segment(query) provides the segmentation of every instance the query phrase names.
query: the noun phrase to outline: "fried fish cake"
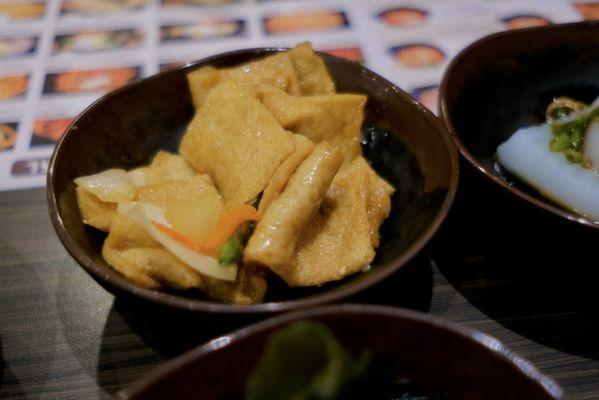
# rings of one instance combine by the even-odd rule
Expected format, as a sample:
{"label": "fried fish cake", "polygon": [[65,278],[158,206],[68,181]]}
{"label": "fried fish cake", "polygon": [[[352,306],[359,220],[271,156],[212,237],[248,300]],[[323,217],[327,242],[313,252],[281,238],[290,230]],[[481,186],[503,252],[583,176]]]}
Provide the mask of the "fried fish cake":
{"label": "fried fish cake", "polygon": [[244,64],[236,67],[223,69],[218,69],[211,67],[204,67],[192,72],[187,75],[188,82],[194,105],[197,108],[203,105],[209,92],[220,83],[224,81],[231,81],[252,91],[256,87],[273,87],[282,90],[291,94],[299,94],[300,92],[297,74],[294,68],[288,53],[280,53],[262,59]]}
{"label": "fried fish cake", "polygon": [[309,42],[304,42],[289,50],[288,54],[292,64],[296,72],[301,95],[312,95],[331,94],[335,93],[335,85],[323,61],[314,51]]}
{"label": "fried fish cake", "polygon": [[304,135],[314,142],[318,143],[325,140],[342,152],[345,162],[349,162],[361,154],[361,128],[364,118],[364,109],[367,99],[366,95],[356,94],[337,94],[313,96],[291,96],[277,89],[264,89],[259,91],[259,97],[265,107],[270,110],[282,127],[295,133]]}
{"label": "fried fish cake", "polygon": [[259,88],[276,88],[292,95],[308,95],[331,94],[335,92],[335,85],[323,61],[314,51],[310,43],[305,42],[288,51],[230,68],[218,69],[210,66],[201,68],[188,74],[187,78],[194,105],[197,109],[202,106],[210,90],[223,81],[232,81],[251,90]]}
{"label": "fried fish cake", "polygon": [[156,184],[163,181],[180,180],[188,180],[193,178],[196,174],[192,167],[188,164],[182,156],[177,154],[173,154],[165,151],[159,151],[154,157],[149,165],[133,169],[127,172],[128,177],[134,186],[139,187]]}
{"label": "fried fish cake", "polygon": [[205,290],[209,297],[228,303],[237,304],[253,304],[262,302],[267,289],[267,282],[257,269],[251,266],[245,265],[239,268],[235,282],[229,282],[208,277],[204,278],[206,283]]}
{"label": "fried fish cake", "polygon": [[151,237],[137,222],[121,214],[117,213],[112,222],[109,233],[103,245],[102,254],[108,264],[137,285],[148,288],[156,288],[162,285],[179,289],[202,288],[204,284],[199,274],[180,261]]}
{"label": "fried fish cake", "polygon": [[299,164],[311,153],[314,148],[314,143],[304,136],[295,134],[292,136],[294,143],[294,151],[279,167],[264,190],[260,201],[258,211],[263,214],[275,198],[279,196],[291,176]]}
{"label": "fried fish cake", "polygon": [[281,127],[270,112],[266,109],[251,91],[232,81],[225,81],[218,84],[207,97],[204,105],[197,111],[182,140],[179,151],[195,169],[210,174],[222,195],[225,203],[235,203],[240,204],[252,202],[264,189],[280,164],[293,152],[294,146],[291,134]]}
{"label": "fried fish cake", "polygon": [[371,243],[374,248],[378,247],[380,239],[379,229],[384,220],[389,216],[391,209],[391,196],[395,190],[391,185],[378,175],[367,163],[363,157],[358,157],[360,163],[365,165],[361,167],[367,169],[368,187],[367,208],[368,218],[370,229]]}
{"label": "fried fish cake", "polygon": [[378,231],[380,224],[388,215],[390,208],[389,194],[392,189],[386,182],[374,178],[380,179],[361,156],[350,163],[343,166],[333,181],[319,210],[306,226],[299,239],[294,256],[282,277],[290,286],[311,286],[337,280],[360,271],[373,261],[375,254],[375,243],[378,244]]}
{"label": "fried fish cake", "polygon": [[282,193],[271,203],[258,223],[244,250],[244,263],[249,264],[256,264],[266,266],[285,279],[290,262],[294,254],[298,238],[316,210],[317,210],[342,162],[342,157],[335,149],[326,142],[316,145],[310,154],[297,168],[287,183]]}
{"label": "fried fish cake", "polygon": [[78,206],[84,223],[106,232],[109,230],[111,222],[116,212],[117,204],[115,203],[102,201],[96,196],[82,187],[77,185],[76,190],[76,194]]}

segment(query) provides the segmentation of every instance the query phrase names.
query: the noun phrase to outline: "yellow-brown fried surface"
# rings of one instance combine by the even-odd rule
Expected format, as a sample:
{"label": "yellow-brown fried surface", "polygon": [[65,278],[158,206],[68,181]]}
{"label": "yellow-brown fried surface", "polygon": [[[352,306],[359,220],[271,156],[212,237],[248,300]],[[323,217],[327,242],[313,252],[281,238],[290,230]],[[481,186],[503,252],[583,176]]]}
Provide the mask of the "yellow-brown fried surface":
{"label": "yellow-brown fried surface", "polygon": [[299,85],[296,72],[287,53],[280,53],[275,55],[256,61],[245,64],[237,67],[225,69],[216,69],[212,67],[205,67],[192,72],[188,74],[188,81],[194,105],[197,109],[202,106],[209,92],[220,83],[224,81],[232,81],[252,91],[256,87],[260,87],[264,86],[277,88],[286,92],[293,94],[299,94]]}
{"label": "yellow-brown fried surface", "polygon": [[367,99],[365,95],[355,94],[336,94],[316,96],[307,96],[303,97],[291,96],[279,90],[273,89],[264,89],[259,92],[259,96],[265,107],[271,111],[282,127],[295,133],[304,135],[316,143],[326,140],[338,149],[344,156],[345,162],[349,162],[361,154],[360,138],[361,134],[361,128],[364,118],[364,107]]}
{"label": "yellow-brown fried surface", "polygon": [[260,201],[258,211],[263,214],[274,199],[279,196],[290,177],[298,166],[312,151],[315,144],[303,135],[294,134],[292,136],[294,144],[294,151],[279,167],[264,190]]}
{"label": "yellow-brown fried surface", "polygon": [[267,289],[267,283],[265,278],[255,268],[246,265],[240,268],[235,282],[228,282],[212,278],[206,277],[206,291],[209,297],[228,303],[239,304],[251,304],[258,303],[262,301]]}
{"label": "yellow-brown fried surface", "polygon": [[162,285],[179,289],[199,288],[203,287],[203,281],[199,274],[180,261],[147,234],[138,223],[123,215],[117,214],[113,220],[109,234],[104,243],[102,254],[107,263],[137,285],[148,288],[156,288]]}
{"label": "yellow-brown fried surface", "polygon": [[295,251],[296,244],[299,236],[314,213],[318,208],[342,162],[342,155],[326,142],[320,142],[312,151],[291,176],[283,192],[271,203],[258,223],[254,232],[248,242],[244,252],[244,263],[249,264],[257,264],[266,266],[284,279]]}
{"label": "yellow-brown fried surface", "polygon": [[335,93],[335,85],[322,59],[316,55],[310,43],[304,42],[287,52],[290,58],[292,64],[296,72],[301,95],[308,95],[331,94]]}
{"label": "yellow-brown fried surface", "polygon": [[[333,181],[318,212],[307,225],[299,240],[294,257],[282,278],[291,286],[305,286],[318,285],[331,281],[337,280],[360,271],[373,260],[375,254],[371,232],[375,224],[378,245],[378,229],[383,215],[387,216],[389,211],[388,205],[384,202],[368,201],[374,191],[378,195],[380,181],[373,184],[372,176],[374,172],[361,156],[350,163],[343,166]],[[377,219],[369,219],[369,207],[371,208],[370,213],[377,215]]]}
{"label": "yellow-brown fried surface", "polygon": [[241,204],[253,201],[266,186],[277,168],[295,150],[291,135],[280,126],[269,111],[264,107],[252,92],[231,81],[225,81],[216,86],[207,97],[205,103],[197,112],[190,124],[180,146],[180,152],[195,169],[210,174],[221,193],[226,203],[231,202]]}
{"label": "yellow-brown fried surface", "polygon": [[100,200],[98,197],[79,186],[76,186],[76,195],[79,208],[84,223],[103,231],[108,231],[113,218],[116,212],[117,204]]}
{"label": "yellow-brown fried surface", "polygon": [[165,151],[159,151],[148,166],[136,168],[128,172],[128,176],[132,183],[137,187],[152,185],[165,181],[178,180],[187,180],[193,178],[196,174],[192,167],[188,164],[182,156],[177,154],[173,154]]}

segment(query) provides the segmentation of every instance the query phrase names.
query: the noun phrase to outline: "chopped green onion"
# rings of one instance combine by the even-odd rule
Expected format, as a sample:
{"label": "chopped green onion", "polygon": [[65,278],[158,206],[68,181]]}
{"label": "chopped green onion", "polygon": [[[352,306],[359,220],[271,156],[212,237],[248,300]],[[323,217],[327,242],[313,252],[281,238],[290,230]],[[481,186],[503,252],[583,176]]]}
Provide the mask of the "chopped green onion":
{"label": "chopped green onion", "polygon": [[[582,163],[583,167],[587,167],[588,163],[583,162],[582,150],[584,145],[584,136],[589,127],[594,119],[599,117],[599,107],[594,109],[566,122],[553,122],[551,126],[553,137],[549,144],[550,150],[557,152],[563,152],[568,160],[573,163]],[[576,111],[579,112],[578,108]]]}
{"label": "chopped green onion", "polygon": [[582,141],[582,132],[579,130],[575,131],[574,131],[571,136],[571,143],[574,148],[578,149],[581,147]]}
{"label": "chopped green onion", "polygon": [[570,138],[567,134],[563,133],[560,133],[552,139],[550,143],[550,147],[552,151],[559,151],[566,150],[570,145]]}
{"label": "chopped green onion", "polygon": [[243,247],[238,237],[234,236],[228,240],[224,243],[221,249],[220,254],[218,261],[220,265],[228,265],[234,263],[241,258]]}
{"label": "chopped green onion", "polygon": [[580,163],[582,160],[582,153],[579,151],[572,149],[568,149],[566,152],[566,156],[568,160],[569,161],[573,163]]}

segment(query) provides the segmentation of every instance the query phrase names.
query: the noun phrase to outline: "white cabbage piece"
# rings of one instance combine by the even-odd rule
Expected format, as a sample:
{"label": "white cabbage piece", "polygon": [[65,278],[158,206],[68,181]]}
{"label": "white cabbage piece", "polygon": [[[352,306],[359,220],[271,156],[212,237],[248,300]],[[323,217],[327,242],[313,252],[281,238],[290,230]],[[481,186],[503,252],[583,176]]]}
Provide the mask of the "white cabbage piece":
{"label": "white cabbage piece", "polygon": [[79,177],[74,180],[76,184],[94,195],[103,201],[115,203],[132,200],[135,196],[136,192],[135,188],[129,179],[125,170],[121,169],[110,169],[96,174]]}
{"label": "white cabbage piece", "polygon": [[181,261],[201,274],[215,278],[228,281],[235,281],[237,273],[237,264],[224,265],[220,265],[217,259],[208,256],[189,249],[158,229],[152,222],[153,221],[169,227],[171,227],[165,217],[165,210],[157,206],[140,202],[126,202],[119,204],[117,211],[131,218],[140,224],[153,239],[157,241]]}

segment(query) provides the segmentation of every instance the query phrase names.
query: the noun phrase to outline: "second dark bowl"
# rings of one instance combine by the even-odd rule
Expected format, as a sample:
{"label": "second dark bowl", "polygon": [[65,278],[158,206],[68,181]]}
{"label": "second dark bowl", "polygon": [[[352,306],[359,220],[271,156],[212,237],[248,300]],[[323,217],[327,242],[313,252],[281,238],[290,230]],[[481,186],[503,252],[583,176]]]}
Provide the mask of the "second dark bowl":
{"label": "second dark bowl", "polygon": [[453,137],[462,155],[482,175],[520,199],[555,215],[588,227],[599,229],[598,224],[560,207],[518,181],[507,178],[495,168],[495,154],[497,147],[519,128],[543,123],[545,109],[554,97],[566,95],[589,103],[599,96],[599,22],[595,21],[502,32],[484,38],[467,47],[452,61],[443,78],[440,90],[440,111],[449,132]]}
{"label": "second dark bowl", "polygon": [[470,330],[426,314],[389,307],[344,304],[291,313],[275,317],[219,337],[161,366],[118,394],[118,398],[130,400],[175,398],[180,400],[195,399],[243,399],[245,382],[263,352],[268,335],[292,322],[306,319],[318,321],[328,326],[346,349],[355,357],[367,350],[387,361],[394,372],[405,376],[430,389],[449,394],[449,399],[470,399],[501,400],[506,399],[555,400],[564,398],[562,390],[550,377],[542,374],[528,362],[505,348],[501,342],[480,332]]}
{"label": "second dark bowl", "polygon": [[70,126],[58,144],[50,161],[47,186],[50,215],[58,236],[70,253],[92,277],[111,291],[130,294],[160,304],[184,310],[225,313],[246,313],[273,312],[301,308],[338,300],[371,286],[396,271],[416,255],[430,239],[445,217],[454,198],[458,175],[457,152],[440,121],[427,110],[394,85],[359,64],[321,53],[340,92],[356,92],[368,95],[363,136],[365,154],[376,170],[397,188],[392,201],[392,212],[382,228],[381,243],[370,271],[315,288],[291,289],[282,286],[270,288],[264,303],[245,306],[223,304],[209,299],[144,289],[134,285],[108,266],[101,256],[101,249],[105,234],[83,225],[76,200],[73,179],[79,176],[96,173],[109,168],[130,168],[147,163],[158,150],[176,151],[181,137],[194,112],[185,76],[190,70],[204,66],[226,67],[278,52],[284,49],[251,49],[228,53],[208,58],[189,66],[166,72],[132,84],[108,94],[84,111]]}

